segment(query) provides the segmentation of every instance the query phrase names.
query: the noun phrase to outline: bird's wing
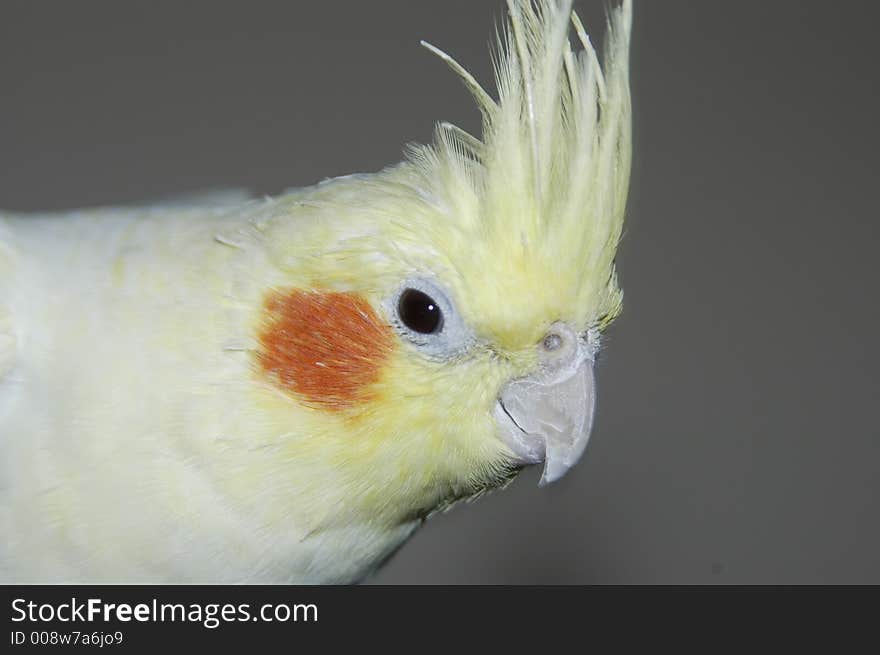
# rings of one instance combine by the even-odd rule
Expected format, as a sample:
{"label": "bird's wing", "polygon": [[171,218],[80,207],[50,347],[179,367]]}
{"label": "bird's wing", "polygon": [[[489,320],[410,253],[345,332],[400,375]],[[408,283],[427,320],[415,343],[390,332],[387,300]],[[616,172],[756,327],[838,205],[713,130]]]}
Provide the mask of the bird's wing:
{"label": "bird's wing", "polygon": [[[251,442],[227,443],[250,433],[252,384],[249,344],[251,313],[272,270],[260,268],[260,244],[247,240],[251,214],[240,210],[166,206],[85,210],[62,214],[0,215],[0,344],[14,344],[12,351],[0,349],[0,535],[0,580],[144,578],[154,563],[137,560],[149,538],[174,546],[155,554],[159,559],[197,550],[186,545],[185,524],[204,520],[209,507],[220,508],[219,491],[193,462],[231,456],[232,449],[250,453]],[[75,535],[84,517],[96,518],[82,544]],[[216,515],[233,533],[245,535],[224,510]],[[236,235],[234,248],[214,236],[220,232]],[[182,576],[198,562],[179,563]],[[213,570],[195,577],[214,580]],[[268,457],[268,448],[253,452]],[[278,435],[270,428],[266,441]],[[253,539],[255,553],[261,541]]]}

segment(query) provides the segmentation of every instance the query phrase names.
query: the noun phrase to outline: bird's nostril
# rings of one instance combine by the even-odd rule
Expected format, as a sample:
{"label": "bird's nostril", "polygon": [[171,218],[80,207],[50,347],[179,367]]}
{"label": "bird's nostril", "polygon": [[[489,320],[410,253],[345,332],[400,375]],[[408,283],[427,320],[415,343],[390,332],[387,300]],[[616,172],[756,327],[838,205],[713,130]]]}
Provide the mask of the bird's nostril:
{"label": "bird's nostril", "polygon": [[577,354],[579,345],[578,336],[568,324],[560,320],[551,325],[538,344],[539,353],[542,364],[546,367],[555,368],[573,360]]}
{"label": "bird's nostril", "polygon": [[549,332],[544,338],[542,344],[545,350],[552,352],[557,350],[563,346],[563,338],[557,332]]}

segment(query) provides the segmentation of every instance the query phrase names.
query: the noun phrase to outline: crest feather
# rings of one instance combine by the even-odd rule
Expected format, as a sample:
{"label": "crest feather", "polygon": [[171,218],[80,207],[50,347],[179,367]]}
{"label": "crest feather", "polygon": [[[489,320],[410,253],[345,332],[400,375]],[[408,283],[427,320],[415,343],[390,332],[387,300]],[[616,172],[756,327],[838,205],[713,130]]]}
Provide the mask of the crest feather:
{"label": "crest feather", "polygon": [[[507,0],[508,20],[499,32],[493,58],[497,97],[496,101],[460,63],[436,47],[422,41],[424,46],[439,56],[460,76],[476,100],[484,120],[480,140],[449,123],[438,124],[434,144],[410,150],[411,159],[435,185],[440,179],[445,189],[435,190],[453,207],[459,204],[454,198],[468,193],[467,207],[479,207],[479,217],[463,218],[472,225],[481,224],[494,237],[512,233],[523,247],[533,249],[540,243],[568,250],[575,249],[588,273],[605,274],[603,285],[613,277],[613,259],[621,232],[631,165],[631,113],[629,83],[629,49],[633,2],[626,0],[609,11],[602,65],[580,19],[572,10],[572,0]],[[577,39],[572,47],[571,32]]]}

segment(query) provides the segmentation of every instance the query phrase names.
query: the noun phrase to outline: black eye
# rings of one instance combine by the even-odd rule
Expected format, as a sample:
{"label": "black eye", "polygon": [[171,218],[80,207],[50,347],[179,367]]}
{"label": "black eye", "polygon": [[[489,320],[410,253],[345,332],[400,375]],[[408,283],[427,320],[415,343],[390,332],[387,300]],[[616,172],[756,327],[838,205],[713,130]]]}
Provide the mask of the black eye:
{"label": "black eye", "polygon": [[430,296],[418,290],[410,288],[404,290],[399,297],[398,306],[398,315],[405,326],[418,333],[429,334],[439,332],[443,323],[443,316],[439,306]]}

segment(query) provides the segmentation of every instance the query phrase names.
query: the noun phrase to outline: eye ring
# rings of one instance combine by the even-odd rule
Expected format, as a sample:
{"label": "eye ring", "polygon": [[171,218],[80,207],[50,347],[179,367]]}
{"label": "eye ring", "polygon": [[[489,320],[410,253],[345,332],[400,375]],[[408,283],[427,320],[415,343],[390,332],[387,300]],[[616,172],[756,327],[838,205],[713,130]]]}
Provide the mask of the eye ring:
{"label": "eye ring", "polygon": [[430,359],[445,361],[463,356],[476,341],[475,336],[460,314],[445,287],[430,276],[413,276],[402,281],[397,287],[382,303],[389,320],[401,337]]}

